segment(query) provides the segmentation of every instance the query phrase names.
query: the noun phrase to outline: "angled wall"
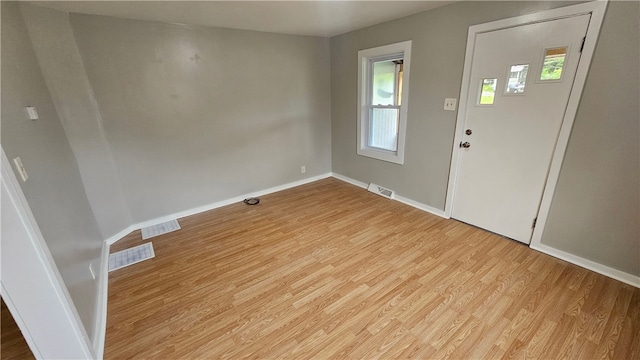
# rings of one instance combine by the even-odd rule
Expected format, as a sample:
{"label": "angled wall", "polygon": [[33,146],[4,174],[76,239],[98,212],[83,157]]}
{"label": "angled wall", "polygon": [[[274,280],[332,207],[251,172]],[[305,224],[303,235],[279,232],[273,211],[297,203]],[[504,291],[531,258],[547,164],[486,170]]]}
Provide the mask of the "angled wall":
{"label": "angled wall", "polygon": [[113,236],[131,224],[131,218],[122,190],[118,174],[109,145],[104,133],[101,114],[85,72],[81,57],[78,51],[69,21],[68,14],[26,3],[20,5],[33,47],[56,109],[76,158],[88,199],[104,238]]}
{"label": "angled wall", "polygon": [[[53,103],[30,42],[17,2],[2,2],[1,15],[1,71],[2,75],[1,92],[2,123],[1,134],[2,147],[10,161],[19,155],[29,175],[28,181],[19,183],[61,275],[88,334],[93,337],[97,312],[98,282],[92,279],[88,268],[91,262],[97,272],[100,268],[100,258],[103,239],[85,192],[77,162]],[[25,106],[36,106],[40,119],[35,121],[28,120],[25,111]],[[19,272],[20,269],[3,269],[3,271]]]}

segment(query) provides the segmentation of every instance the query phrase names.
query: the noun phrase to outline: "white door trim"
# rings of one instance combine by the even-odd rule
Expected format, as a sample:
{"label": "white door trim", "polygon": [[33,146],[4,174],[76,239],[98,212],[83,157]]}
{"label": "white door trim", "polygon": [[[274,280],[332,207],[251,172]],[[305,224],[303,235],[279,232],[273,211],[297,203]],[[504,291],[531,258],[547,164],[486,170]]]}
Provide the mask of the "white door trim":
{"label": "white door trim", "polygon": [[455,185],[460,163],[459,158],[459,144],[463,137],[470,86],[470,78],[471,68],[475,46],[475,39],[478,34],[517,26],[587,14],[592,14],[588,27],[584,46],[579,63],[552,159],[538,214],[538,218],[531,242],[532,247],[540,243],[555,190],[567,145],[593,54],[608,1],[604,0],[574,5],[492,22],[469,27],[462,82],[456,125],[445,207],[445,217],[450,217],[452,213],[452,207],[455,189]]}
{"label": "white door trim", "polygon": [[[95,358],[89,338],[64,283],[35,220],[3,149],[1,155],[1,177],[3,226],[0,234],[3,250],[12,249],[11,256],[16,256],[29,264],[22,269],[8,269],[4,267],[7,259],[3,259],[2,277],[0,281],[3,298],[36,358]],[[37,294],[31,291],[38,288]]]}

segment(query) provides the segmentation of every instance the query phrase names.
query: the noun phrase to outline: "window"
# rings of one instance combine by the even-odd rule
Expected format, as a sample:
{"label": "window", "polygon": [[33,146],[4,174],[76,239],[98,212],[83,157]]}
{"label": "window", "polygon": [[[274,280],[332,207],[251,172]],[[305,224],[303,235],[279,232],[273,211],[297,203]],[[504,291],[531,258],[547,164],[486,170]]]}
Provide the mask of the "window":
{"label": "window", "polygon": [[509,71],[507,82],[507,86],[504,94],[523,94],[525,90],[527,74],[529,65],[527,64],[521,64],[519,65],[514,65],[510,66]]}
{"label": "window", "polygon": [[481,84],[480,94],[479,101],[479,105],[493,105],[494,103],[495,96],[497,84],[497,78],[483,78]]}
{"label": "window", "polygon": [[404,146],[406,129],[408,88],[410,64],[411,41],[408,41],[359,51],[358,103],[358,143],[357,154],[400,164],[404,163]]}
{"label": "window", "polygon": [[562,76],[562,72],[564,65],[567,52],[567,47],[560,47],[558,48],[545,49],[543,63],[540,77],[540,81],[560,80]]}

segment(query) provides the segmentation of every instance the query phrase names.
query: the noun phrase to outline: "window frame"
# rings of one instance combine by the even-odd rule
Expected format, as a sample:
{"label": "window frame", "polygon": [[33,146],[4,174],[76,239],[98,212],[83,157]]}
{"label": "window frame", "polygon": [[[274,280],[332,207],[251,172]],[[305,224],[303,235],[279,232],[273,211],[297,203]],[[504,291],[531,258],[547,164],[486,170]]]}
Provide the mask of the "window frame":
{"label": "window frame", "polygon": [[[358,51],[358,89],[357,154],[398,164],[404,164],[404,153],[406,133],[409,90],[411,51],[412,40],[409,40],[373,48]],[[382,106],[370,104],[371,96],[372,69],[371,62],[403,58],[402,95],[400,106]],[[368,146],[370,131],[369,127],[370,111],[372,107],[394,109],[399,107],[397,146],[397,151],[391,151]]]}

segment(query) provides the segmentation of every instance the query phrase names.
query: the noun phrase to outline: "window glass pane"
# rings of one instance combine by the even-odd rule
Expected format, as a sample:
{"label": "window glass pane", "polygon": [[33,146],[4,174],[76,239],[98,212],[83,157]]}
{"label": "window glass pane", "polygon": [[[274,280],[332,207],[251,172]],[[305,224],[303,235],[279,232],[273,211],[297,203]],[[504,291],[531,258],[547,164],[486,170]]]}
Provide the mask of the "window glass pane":
{"label": "window glass pane", "polygon": [[372,70],[373,74],[372,85],[373,86],[372,93],[372,105],[395,105],[396,83],[396,65],[393,60],[388,60],[386,61],[381,61],[373,62]]}
{"label": "window glass pane", "polygon": [[567,47],[547,49],[546,48],[545,52],[542,69],[540,76],[540,80],[557,80],[561,79],[562,73],[567,51]]}
{"label": "window glass pane", "polygon": [[494,104],[494,101],[497,83],[497,78],[486,78],[482,80],[481,91],[479,103],[481,105],[490,105]]}
{"label": "window glass pane", "polygon": [[396,61],[396,67],[398,71],[397,74],[397,104],[395,105],[401,106],[402,102],[402,88],[404,71],[403,60],[398,60],[400,61]]}
{"label": "window glass pane", "polygon": [[372,108],[370,112],[369,133],[369,137],[368,146],[370,147],[397,152],[398,129],[399,109],[395,108]]}
{"label": "window glass pane", "polygon": [[520,65],[511,65],[507,82],[506,94],[519,94],[524,93],[529,64],[522,64]]}
{"label": "window glass pane", "polygon": [[406,107],[408,102],[410,74],[411,40],[358,51],[358,91],[357,154],[384,161],[400,164],[404,164],[404,155],[407,115]]}

